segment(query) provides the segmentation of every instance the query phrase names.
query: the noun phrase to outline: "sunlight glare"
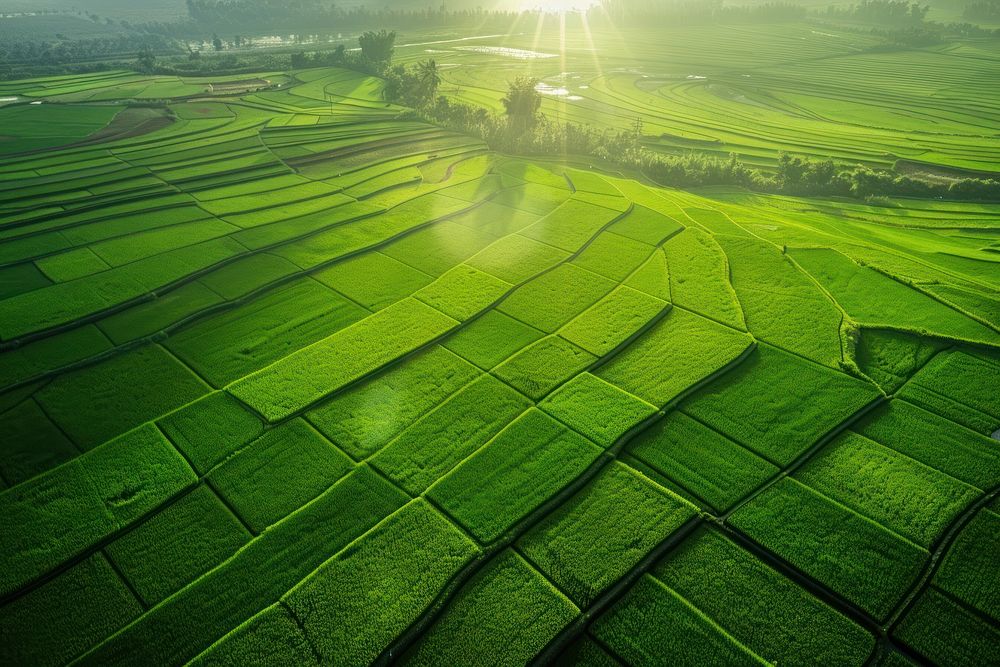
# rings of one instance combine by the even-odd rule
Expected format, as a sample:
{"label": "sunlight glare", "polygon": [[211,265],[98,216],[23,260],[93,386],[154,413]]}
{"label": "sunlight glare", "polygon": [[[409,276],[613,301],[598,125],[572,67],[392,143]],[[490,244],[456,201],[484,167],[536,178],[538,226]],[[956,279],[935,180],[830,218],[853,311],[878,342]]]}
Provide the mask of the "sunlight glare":
{"label": "sunlight glare", "polygon": [[597,4],[597,0],[523,0],[519,6],[519,10],[523,12],[528,11],[539,11],[544,13],[561,14],[577,11],[585,11]]}

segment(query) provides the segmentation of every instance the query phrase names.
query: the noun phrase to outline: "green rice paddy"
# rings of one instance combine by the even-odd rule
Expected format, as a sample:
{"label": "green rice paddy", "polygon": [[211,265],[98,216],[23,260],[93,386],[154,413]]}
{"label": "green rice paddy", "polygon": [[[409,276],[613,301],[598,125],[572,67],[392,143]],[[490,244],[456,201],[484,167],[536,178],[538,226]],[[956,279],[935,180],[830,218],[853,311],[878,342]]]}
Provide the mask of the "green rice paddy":
{"label": "green rice paddy", "polygon": [[[0,662],[7,665],[568,664],[983,665],[1000,657],[1000,254],[1000,204],[907,199],[827,200],[768,195],[720,187],[685,192],[591,166],[584,158],[503,156],[473,138],[420,122],[383,100],[380,79],[344,69],[256,74],[272,83],[265,90],[212,96],[207,80],[113,72],[2,82],[0,91],[44,102],[0,107],[0,564]],[[996,172],[1000,163],[1000,55],[994,41],[972,41],[912,51],[874,52],[869,34],[822,35],[796,26],[692,27],[670,34],[533,35],[533,27],[435,50],[449,98],[495,107],[514,72],[529,71],[568,94],[545,96],[546,115],[623,130],[642,117],[645,142],[668,152],[698,147],[772,166],[779,150],[887,167],[902,159],[930,168]],[[127,133],[122,100],[168,100],[167,121]],[[499,46],[555,55],[521,61]],[[426,47],[405,47],[403,61],[426,58]]]}

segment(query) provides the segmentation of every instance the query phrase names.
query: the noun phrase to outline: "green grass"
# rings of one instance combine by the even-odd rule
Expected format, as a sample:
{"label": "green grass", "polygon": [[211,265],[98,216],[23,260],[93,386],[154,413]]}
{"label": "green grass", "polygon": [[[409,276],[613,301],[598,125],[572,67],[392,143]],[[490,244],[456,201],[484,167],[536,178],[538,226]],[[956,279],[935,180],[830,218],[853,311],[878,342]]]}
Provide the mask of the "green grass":
{"label": "green grass", "polygon": [[[207,393],[207,388],[199,378],[159,346],[147,345],[95,365],[64,374],[39,392],[36,397],[49,416],[82,448],[90,449],[157,416],[190,402]],[[87,396],[81,403],[80,396]]]}
{"label": "green grass", "polygon": [[491,664],[518,665],[528,661],[578,615],[578,609],[517,554],[506,549],[469,582],[431,631],[424,636],[403,659],[405,665],[457,664],[477,657]]}
{"label": "green grass", "polygon": [[981,494],[980,490],[855,433],[845,433],[829,444],[795,475],[796,479],[844,505],[876,521],[913,542],[928,547],[935,542],[961,512]]}
{"label": "green grass", "polygon": [[552,270],[536,278],[519,288],[498,307],[500,311],[547,333],[553,333],[614,289],[616,283],[571,264],[561,264]]}
{"label": "green grass", "polygon": [[234,452],[258,437],[263,431],[263,425],[260,419],[225,392],[213,392],[161,419],[158,424],[161,429],[191,464],[198,473],[204,475]]}
{"label": "green grass", "polygon": [[989,389],[995,381],[997,364],[982,360],[960,351],[950,351],[939,354],[922,368],[898,394],[901,398],[981,433],[990,434],[1000,425],[1000,399]]}
{"label": "green grass", "polygon": [[719,378],[684,403],[683,409],[692,416],[775,464],[786,465],[826,434],[880,396],[875,388],[849,376],[817,365],[769,346],[760,345],[748,359],[731,373]]}
{"label": "green grass", "polygon": [[261,437],[236,453],[208,474],[206,478],[208,482],[256,535],[317,496],[354,468],[351,461],[304,421],[296,418],[269,430]]}
{"label": "green grass", "polygon": [[194,657],[231,630],[281,598],[287,591],[353,540],[370,529],[406,502],[403,495],[365,467],[349,475],[319,497],[249,543],[227,560],[88,652],[80,664],[105,664],[110,661],[126,664],[149,664],[153,662],[183,662]]}
{"label": "green grass", "polygon": [[542,332],[496,310],[489,310],[481,317],[472,322],[442,342],[443,346],[484,370],[490,370],[501,362],[545,336]]}
{"label": "green grass", "polygon": [[611,447],[622,437],[656,413],[657,408],[589,373],[582,373],[560,387],[539,404],[539,408],[605,448]]}
{"label": "green grass", "polygon": [[668,315],[643,334],[631,345],[596,372],[599,377],[657,406],[665,405],[741,356],[753,341],[747,336],[682,309],[674,308]]}
{"label": "green grass", "polygon": [[717,624],[664,584],[647,574],[631,588],[625,597],[595,623],[592,633],[632,665],[657,665],[667,663],[675,665],[699,665],[708,662],[730,665],[760,665],[768,663],[731,636]]}
{"label": "green grass", "polygon": [[756,338],[830,367],[838,368],[842,358],[840,331],[843,314],[809,277],[796,267],[790,259],[773,246],[749,239],[719,236],[718,241],[726,253],[733,285],[749,329]]}
{"label": "green grass", "polygon": [[141,613],[142,607],[102,554],[98,553],[82,561],[26,595],[0,608],[0,624],[10,632],[4,648],[6,659],[18,664],[53,665],[65,664],[95,643],[117,630]]}
{"label": "green grass", "polygon": [[427,343],[454,327],[456,321],[415,299],[406,299],[285,357],[271,365],[230,385],[227,389],[271,421],[279,420],[307,407],[328,394],[367,374],[377,370],[394,359]]}
{"label": "green grass", "polygon": [[522,519],[580,475],[601,452],[597,446],[532,407],[482,448],[427,490],[427,495],[483,544],[495,541]]}
{"label": "green grass", "polygon": [[364,309],[308,278],[303,278],[271,292],[261,298],[220,313],[198,322],[169,339],[166,346],[215,386],[220,388],[284,358],[290,351],[316,342],[362,319],[368,314]]}
{"label": "green grass", "polygon": [[725,325],[742,331],[746,330],[743,313],[738,299],[729,280],[729,269],[726,255],[712,236],[695,228],[690,228],[673,237],[663,246],[669,268],[672,302]]}
{"label": "green grass", "polygon": [[0,427],[8,440],[5,444],[4,456],[0,464],[0,475],[12,486],[27,480],[77,456],[80,451],[45,414],[36,402],[30,398],[0,414]]}
{"label": "green grass", "polygon": [[786,477],[732,515],[731,523],[765,547],[879,619],[884,619],[901,599],[918,575],[927,555],[926,551],[869,519],[791,479]]}
{"label": "green grass", "polygon": [[965,608],[931,588],[922,596],[893,634],[930,661],[944,667],[956,667],[960,665],[974,664],[988,656],[994,655],[996,647],[1000,641],[1000,631]]}
{"label": "green grass", "polygon": [[512,285],[479,270],[466,265],[459,265],[441,276],[437,280],[414,293],[414,297],[435,308],[458,321],[464,321],[483,311],[512,288]]}
{"label": "green grass", "polygon": [[1000,515],[992,511],[985,509],[980,511],[962,531],[950,548],[935,577],[935,584],[971,607],[982,612],[995,621],[1000,619],[1000,581],[998,577],[996,560],[993,556],[996,552],[1000,535]]}
{"label": "green grass", "polygon": [[563,337],[597,356],[605,356],[638,332],[668,307],[666,302],[626,286],[621,286],[596,303],[562,328],[559,333]]}
{"label": "green grass", "polygon": [[0,529],[4,549],[0,592],[8,594],[54,569],[68,559],[81,553],[136,522],[194,483],[197,477],[182,457],[154,426],[146,425],[0,494],[0,507],[6,519]]}
{"label": "green grass", "polygon": [[302,628],[323,664],[368,664],[433,603],[438,593],[465,564],[480,552],[474,543],[423,500],[417,500],[407,505],[325,563],[283,598],[283,602],[302,622]]}
{"label": "green grass", "polygon": [[372,311],[380,310],[410,295],[431,282],[432,277],[399,261],[377,252],[372,252],[332,265],[313,274],[314,278]]}
{"label": "green grass", "polygon": [[596,357],[559,336],[547,336],[530,345],[494,368],[493,374],[533,400],[539,400],[563,383],[595,362]]}
{"label": "green grass", "polygon": [[864,662],[874,646],[875,638],[865,630],[815,597],[808,591],[714,529],[701,529],[659,563],[652,574],[737,640],[769,662],[781,664],[860,664]]}
{"label": "green grass", "polygon": [[[374,661],[462,664],[876,664],[985,662],[997,651],[996,500],[999,414],[997,203],[911,197],[802,197],[723,185],[678,190],[683,174],[655,169],[613,174],[615,158],[553,152],[517,158],[492,152],[482,140],[424,122],[384,97],[381,79],[334,67],[210,77],[178,77],[107,71],[1,82],[0,95],[23,98],[0,110],[0,186],[0,591],[7,663],[18,664],[210,664],[367,664]],[[394,60],[411,65],[436,53],[443,97],[501,111],[505,84],[525,71],[569,96],[542,95],[543,132],[570,122],[614,135],[693,164],[704,154],[774,172],[780,152],[901,173],[922,169],[944,183],[954,167],[995,173],[999,155],[995,43],[944,29],[936,46],[900,49],[893,36],[824,21],[690,22],[660,29],[607,21],[597,11],[584,32],[571,12],[564,32],[550,20],[472,34],[456,23],[444,37],[412,25]],[[206,101],[167,100],[170,117],[132,102],[205,93],[209,85],[267,78],[275,88]],[[105,141],[15,155],[10,150],[74,142],[115,116]],[[554,56],[520,61],[498,47],[536,50]],[[704,162],[709,180],[728,179],[721,164]],[[132,123],[162,117],[140,134],[125,136]],[[883,623],[893,642],[878,641],[866,628]]]}
{"label": "green grass", "polygon": [[622,464],[614,463],[603,470],[597,478],[519,540],[517,547],[535,566],[582,608],[588,606],[607,588],[618,580],[675,530],[696,514],[690,504]]}
{"label": "green grass", "polygon": [[483,375],[461,389],[410,426],[371,458],[371,464],[414,496],[421,494],[433,483],[467,458],[532,405],[528,399],[493,376]]}
{"label": "green grass", "polygon": [[808,249],[792,251],[792,257],[816,278],[852,317],[864,324],[875,327],[882,326],[901,328],[920,334],[929,333],[968,341],[1000,344],[1000,334],[908,286],[870,268],[859,266],[843,255],[831,249]]}
{"label": "green grass", "polygon": [[680,411],[673,411],[664,419],[644,431],[629,443],[627,450],[629,454],[682,487],[718,513],[726,510],[778,472],[778,468],[750,451]]}
{"label": "green grass", "polygon": [[990,489],[1000,483],[1000,454],[995,441],[902,400],[894,400],[875,411],[853,429],[863,436],[887,446],[915,460],[980,489]]}
{"label": "green grass", "polygon": [[362,460],[375,453],[412,423],[477,377],[479,373],[475,367],[441,347],[434,346],[373,379],[334,397],[307,413],[308,419],[332,442],[357,460]]}
{"label": "green grass", "polygon": [[150,608],[194,580],[229,557],[250,539],[249,532],[208,486],[200,485],[194,490],[107,546],[105,553],[146,606]]}

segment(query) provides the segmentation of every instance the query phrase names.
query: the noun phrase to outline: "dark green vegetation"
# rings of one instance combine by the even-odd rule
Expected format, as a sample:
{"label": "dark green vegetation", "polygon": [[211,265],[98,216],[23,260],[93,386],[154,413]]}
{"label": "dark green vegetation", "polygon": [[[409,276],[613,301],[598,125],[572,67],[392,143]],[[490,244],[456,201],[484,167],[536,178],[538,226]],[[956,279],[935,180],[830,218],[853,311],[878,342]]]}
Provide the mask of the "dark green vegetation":
{"label": "dark green vegetation", "polygon": [[[2,89],[45,101],[0,108],[14,143],[0,166],[0,632],[0,663],[13,665],[302,664],[812,664],[987,664],[1000,654],[999,489],[1000,485],[1000,205],[933,198],[806,198],[733,188],[667,189],[636,172],[614,173],[576,155],[502,155],[478,137],[433,124],[386,98],[386,80],[339,66],[201,78],[113,72],[7,82]],[[498,37],[434,44],[436,68],[424,62],[426,47],[397,44],[395,58],[436,82],[444,99],[513,111],[498,122],[528,133],[570,119],[616,133],[639,128],[644,149],[667,155],[695,147],[722,157],[731,150],[777,179],[801,167],[781,151],[875,169],[909,168],[948,183],[961,168],[992,175],[997,165],[997,46],[984,37],[903,52],[874,50],[885,41],[866,30],[815,34],[807,24],[737,24],[685,26],[666,39],[632,27],[620,36],[594,23],[597,61],[584,33],[567,32],[564,58],[545,22]],[[389,57],[376,34],[364,39],[369,61]],[[539,99],[533,80],[506,91],[505,80],[524,74],[544,79]],[[165,100],[139,116],[126,100]]]}

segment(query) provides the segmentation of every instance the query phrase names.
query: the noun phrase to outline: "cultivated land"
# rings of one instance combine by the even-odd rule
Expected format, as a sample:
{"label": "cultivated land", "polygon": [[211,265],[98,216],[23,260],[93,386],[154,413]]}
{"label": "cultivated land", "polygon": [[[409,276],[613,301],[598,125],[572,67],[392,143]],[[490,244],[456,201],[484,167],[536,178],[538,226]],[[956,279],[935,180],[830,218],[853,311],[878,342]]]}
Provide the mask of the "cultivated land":
{"label": "cultivated land", "polygon": [[[681,191],[594,169],[583,159],[520,158],[493,153],[479,140],[417,121],[383,100],[381,80],[341,68],[234,77],[269,80],[266,91],[209,94],[224,82],[111,72],[1,83],[0,93],[44,100],[0,110],[0,303],[0,662],[7,664],[518,664],[564,660],[570,664],[988,664],[1000,656],[1000,512],[1000,205],[939,200],[819,200],[717,188]],[[399,49],[403,61],[436,52],[450,97],[496,107],[506,79],[526,69],[573,94],[546,97],[544,113],[623,130],[642,115],[645,139],[666,151],[697,147],[724,154],[735,150],[768,168],[781,150],[887,166],[902,158],[929,170],[996,170],[1000,160],[1000,54],[992,41],[889,54],[866,51],[868,36],[811,34],[809,27],[696,28],[679,35],[593,35],[601,61],[582,35],[562,47],[522,26],[508,37]],[[168,111],[128,108],[113,101],[169,99]],[[521,60],[496,47],[519,48],[557,56]],[[718,50],[704,53],[709,29]]]}

